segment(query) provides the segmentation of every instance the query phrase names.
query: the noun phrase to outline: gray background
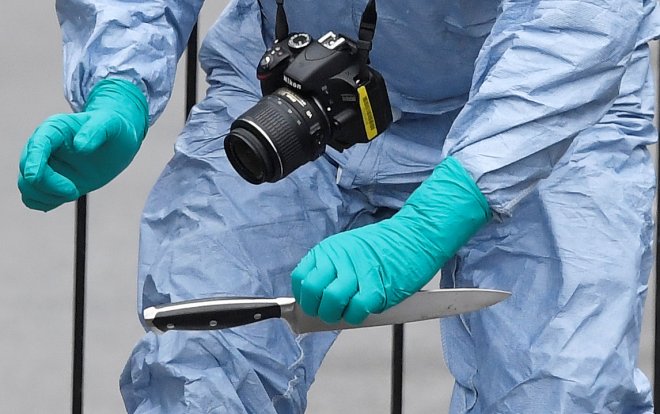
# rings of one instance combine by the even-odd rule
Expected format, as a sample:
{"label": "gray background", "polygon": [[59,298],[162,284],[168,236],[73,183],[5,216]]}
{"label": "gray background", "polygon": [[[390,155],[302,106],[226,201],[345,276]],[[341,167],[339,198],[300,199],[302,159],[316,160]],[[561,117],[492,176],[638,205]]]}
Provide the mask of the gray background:
{"label": "gray background", "polygon": [[[0,154],[0,218],[2,267],[0,297],[0,413],[70,413],[73,266],[74,248],[74,204],[66,205],[46,214],[23,208],[16,185],[17,163],[22,146],[35,127],[49,115],[70,110],[62,96],[60,34],[52,2],[5,1],[0,26],[0,112],[2,143]],[[184,71],[180,69],[174,96],[166,112],[152,129],[142,149],[130,167],[111,183],[91,196],[89,202],[89,222],[85,404],[86,412],[100,414],[124,412],[117,384],[125,360],[142,332],[135,314],[135,281],[139,216],[147,193],[170,156],[175,138],[183,123]],[[330,353],[310,391],[308,413],[385,413],[389,411],[391,331],[388,327],[344,332]],[[446,413],[453,382],[442,359],[437,320],[407,325],[406,336],[404,413]],[[654,290],[651,285],[639,365],[648,375],[652,375]],[[215,1],[205,4],[200,23],[202,35],[215,19],[225,2]]]}

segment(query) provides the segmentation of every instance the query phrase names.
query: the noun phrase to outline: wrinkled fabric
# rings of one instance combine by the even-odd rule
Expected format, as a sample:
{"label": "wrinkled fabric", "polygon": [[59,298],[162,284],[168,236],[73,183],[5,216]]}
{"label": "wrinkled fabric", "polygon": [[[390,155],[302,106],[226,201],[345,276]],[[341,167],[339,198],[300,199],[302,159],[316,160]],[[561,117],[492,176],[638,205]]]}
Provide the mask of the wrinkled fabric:
{"label": "wrinkled fabric", "polygon": [[159,117],[170,97],[174,81],[177,62],[184,50],[204,0],[56,0],[56,10],[62,31],[64,63],[64,84],[65,94],[74,111],[81,111],[93,86],[101,80],[110,77],[122,79],[136,84],[148,98],[151,125]]}
{"label": "wrinkled fabric", "polygon": [[[443,269],[443,286],[473,286],[513,291],[510,299],[487,309],[441,321],[446,362],[456,380],[450,409],[451,413],[652,413],[650,382],[637,367],[642,312],[651,265],[653,166],[646,146],[654,143],[653,92],[646,41],[660,34],[659,14],[654,1],[608,0],[464,1],[378,2],[378,21],[371,58],[372,65],[383,74],[400,119],[373,142],[338,153],[333,150],[277,183],[252,186],[241,180],[228,163],[221,144],[231,122],[260,98],[254,67],[274,35],[275,0],[233,0],[209,32],[199,54],[210,85],[206,96],[194,109],[176,145],[175,154],[149,195],[141,226],[138,309],[165,302],[220,295],[290,295],[290,272],[309,249],[330,235],[388,218],[447,155],[455,157],[470,173],[498,217],[476,234]],[[121,377],[122,393],[129,413],[301,413],[305,408],[307,391],[335,333],[295,336],[278,320],[217,332],[148,334],[138,343]],[[159,115],[171,91],[174,69],[201,2],[152,2],[60,0],[57,5],[64,33],[66,92],[74,108],[80,108],[95,80],[112,75],[132,81],[148,95],[152,122]],[[286,0],[290,31],[306,31],[317,37],[329,30],[355,36],[366,0],[325,2]]]}

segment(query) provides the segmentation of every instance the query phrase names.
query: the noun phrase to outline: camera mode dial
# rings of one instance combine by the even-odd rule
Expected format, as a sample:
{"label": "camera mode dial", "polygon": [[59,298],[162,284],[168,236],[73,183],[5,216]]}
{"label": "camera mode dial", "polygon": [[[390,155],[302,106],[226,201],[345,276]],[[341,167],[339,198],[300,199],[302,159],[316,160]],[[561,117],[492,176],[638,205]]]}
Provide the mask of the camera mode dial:
{"label": "camera mode dial", "polygon": [[297,33],[290,36],[287,43],[289,47],[293,50],[298,50],[302,49],[306,47],[311,43],[312,39],[310,35],[306,33]]}

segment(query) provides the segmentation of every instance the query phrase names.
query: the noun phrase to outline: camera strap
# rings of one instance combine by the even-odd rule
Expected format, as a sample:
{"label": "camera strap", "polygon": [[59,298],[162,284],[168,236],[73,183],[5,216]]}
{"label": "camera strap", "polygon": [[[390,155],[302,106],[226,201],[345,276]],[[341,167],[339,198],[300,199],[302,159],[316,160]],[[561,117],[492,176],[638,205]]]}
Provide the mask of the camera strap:
{"label": "camera strap", "polygon": [[370,0],[365,9],[362,15],[359,30],[357,43],[359,56],[361,63],[365,65],[369,63],[369,53],[372,47],[372,41],[375,31],[377,19],[377,14],[375,4],[375,0]]}
{"label": "camera strap", "polygon": [[276,0],[277,6],[276,18],[275,35],[276,41],[281,41],[288,37],[289,33],[289,29],[287,20],[283,5],[284,0]]}

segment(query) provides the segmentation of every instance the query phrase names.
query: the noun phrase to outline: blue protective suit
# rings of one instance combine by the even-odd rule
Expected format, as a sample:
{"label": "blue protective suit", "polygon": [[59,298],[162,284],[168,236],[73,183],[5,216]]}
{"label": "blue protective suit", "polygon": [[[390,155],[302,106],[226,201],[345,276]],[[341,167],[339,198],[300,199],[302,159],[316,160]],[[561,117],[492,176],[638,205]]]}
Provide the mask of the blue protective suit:
{"label": "blue protective suit", "polygon": [[[383,135],[371,142],[308,164],[278,183],[253,186],[242,180],[229,165],[222,146],[231,121],[261,98],[254,68],[274,33],[275,0],[233,0],[205,38],[199,55],[210,84],[205,98],[195,107],[176,145],[175,153],[150,194],[141,225],[138,308],[171,301],[222,295],[290,295],[290,272],[307,250],[328,235],[373,222],[392,213],[446,155],[453,155],[472,175],[496,215],[443,270],[442,285],[510,289],[512,298],[491,308],[441,321],[446,363],[455,377],[451,413],[652,413],[649,380],[636,368],[643,305],[651,266],[653,166],[646,146],[654,142],[653,99],[647,41],[660,33],[660,16],[653,0],[517,0],[378,1],[378,23],[370,62],[387,80],[391,101],[401,117]],[[305,408],[307,391],[335,333],[293,336],[284,323],[275,320],[236,329],[200,333],[172,332],[158,337],[148,332],[137,345],[121,377],[121,390],[129,413],[301,413]],[[66,95],[75,109],[81,108],[92,85],[111,75],[135,82],[148,96],[152,123],[163,110],[172,88],[175,66],[203,1],[58,0],[57,7],[64,35]],[[290,31],[306,31],[317,37],[329,30],[356,37],[360,16],[368,0],[286,0]]]}

